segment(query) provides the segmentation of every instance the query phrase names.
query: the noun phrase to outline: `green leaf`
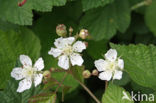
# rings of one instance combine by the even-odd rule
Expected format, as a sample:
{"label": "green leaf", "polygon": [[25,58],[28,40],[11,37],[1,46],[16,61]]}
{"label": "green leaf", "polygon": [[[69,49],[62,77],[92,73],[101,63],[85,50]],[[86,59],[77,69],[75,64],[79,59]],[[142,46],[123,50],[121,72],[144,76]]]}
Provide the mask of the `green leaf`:
{"label": "green leaf", "polygon": [[32,97],[32,98],[29,99],[29,103],[35,103],[33,102],[38,103],[56,103],[56,93],[44,93],[37,95]]}
{"label": "green leaf", "polygon": [[12,30],[18,30],[20,27],[17,25],[7,22],[0,20],[0,30],[6,31],[14,29]]}
{"label": "green leaf", "polygon": [[105,5],[113,2],[115,0],[82,0],[83,10],[84,11],[94,8],[100,7],[101,6],[105,6]]}
{"label": "green leaf", "polygon": [[95,9],[88,11],[82,19],[80,25],[80,27],[84,27],[88,29],[90,33],[94,40],[96,40],[109,39],[113,37],[117,31],[118,29],[121,32],[125,32],[125,31],[128,27],[130,23],[130,11],[129,4],[127,0],[116,0],[113,3],[105,7]]}
{"label": "green leaf", "polygon": [[153,45],[151,45],[147,46],[142,44],[136,45],[127,45],[129,46],[123,45],[119,45],[111,44],[111,47],[116,49],[118,51],[119,55],[120,56],[124,59],[125,65],[125,71],[130,75],[131,79],[140,85],[145,87],[149,87],[155,89],[156,85],[156,79],[154,79],[156,74],[156,62],[155,64],[156,58],[156,47]]}
{"label": "green leaf", "polygon": [[143,94],[144,93],[145,94],[149,94],[154,93],[154,90],[150,88],[141,86],[136,83],[132,81],[130,84],[131,84],[131,89],[132,87],[133,91],[138,91],[142,93]]}
{"label": "green leaf", "polygon": [[134,103],[134,102],[127,99],[122,99],[123,95],[124,96],[123,92],[125,92],[129,98],[130,99],[131,99],[130,94],[123,89],[123,88],[116,86],[112,84],[109,84],[108,88],[107,88],[105,93],[104,94],[102,98],[102,103],[107,103],[105,102],[110,103]]}
{"label": "green leaf", "polygon": [[32,19],[33,21],[32,16],[33,18],[32,10],[40,11],[44,12],[51,11],[53,6],[61,6],[65,4],[66,2],[66,0],[27,0],[27,2],[21,7],[18,6],[18,0],[0,0],[1,4],[0,2],[0,8],[1,6],[0,10],[1,14],[0,12],[0,18],[6,21],[8,21],[15,24],[24,25],[32,25]]}
{"label": "green leaf", "polygon": [[24,54],[28,55],[34,60],[38,58],[40,54],[40,50],[41,48],[39,39],[37,38],[31,30],[25,28],[21,28],[16,32],[12,30],[4,32],[0,30],[0,59],[0,81],[1,83],[0,88],[3,88],[6,82],[9,78],[10,77],[10,73],[15,66],[17,60],[19,56],[19,55]]}
{"label": "green leaf", "polygon": [[105,52],[106,54],[106,51],[108,47],[107,48],[107,43],[108,41],[107,40],[103,40],[95,42],[96,41],[91,40],[89,41],[88,42],[87,52],[92,58],[96,59],[101,58],[104,54]]}
{"label": "green leaf", "polygon": [[153,0],[151,5],[148,7],[147,8],[145,14],[145,19],[146,23],[149,28],[154,34],[156,37],[156,28],[155,30],[156,24],[156,18],[155,20],[156,14],[156,1],[154,0]]}
{"label": "green leaf", "polygon": [[73,77],[82,82],[84,82],[84,78],[83,78],[82,74],[84,70],[84,66],[79,67],[81,66],[73,66],[71,69],[73,76]]}
{"label": "green leaf", "polygon": [[128,74],[129,73],[123,72],[123,75],[121,80],[113,80],[113,84],[120,85],[118,86],[123,86],[129,83],[130,82],[130,78]]}
{"label": "green leaf", "polygon": [[[71,74],[68,74],[64,80],[63,83],[64,87],[65,86],[71,87],[70,88],[69,92],[71,92],[76,89],[79,85],[79,84],[74,78]],[[52,77],[56,79],[57,81],[61,82],[63,78],[66,73],[67,72],[56,72],[52,74]],[[61,88],[57,91],[62,92],[62,88]]]}
{"label": "green leaf", "polygon": [[139,103],[156,103],[156,101],[151,102],[149,101],[143,101]]}
{"label": "green leaf", "polygon": [[8,82],[7,87],[3,90],[5,91],[0,91],[0,97],[1,103],[28,103],[28,99],[32,96],[35,95],[40,92],[41,88],[39,87],[35,88],[33,87],[28,90],[25,91],[21,93],[16,92],[16,91],[18,87],[18,81],[14,80],[16,79],[11,78]]}

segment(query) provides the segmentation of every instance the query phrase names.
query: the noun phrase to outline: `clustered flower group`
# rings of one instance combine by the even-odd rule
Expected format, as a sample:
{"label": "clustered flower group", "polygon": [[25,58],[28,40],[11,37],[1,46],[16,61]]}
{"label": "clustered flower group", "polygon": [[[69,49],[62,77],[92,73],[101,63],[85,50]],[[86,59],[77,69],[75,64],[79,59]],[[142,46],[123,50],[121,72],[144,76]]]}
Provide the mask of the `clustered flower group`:
{"label": "clustered flower group", "polygon": [[[71,66],[75,66],[76,65],[81,67],[84,61],[80,53],[87,48],[85,42],[78,40],[74,37],[63,37],[66,35],[67,31],[61,31],[59,30],[64,30],[67,28],[62,25],[63,24],[59,25],[58,30],[56,30],[60,37],[61,35],[63,36],[57,39],[56,39],[54,43],[55,47],[51,47],[50,52],[49,50],[48,54],[54,56],[52,57],[58,58],[58,66],[66,70],[70,69]],[[44,72],[42,71],[44,67],[44,62],[42,58],[40,58],[36,61],[34,65],[32,65],[32,61],[28,56],[24,55],[20,55],[20,61],[22,65],[22,67],[17,67],[12,70],[11,75],[11,76],[17,80],[21,80],[18,87],[17,92],[22,92],[28,89],[30,89],[33,83],[35,87],[39,85],[42,81]],[[117,55],[117,51],[114,49],[110,49],[105,55],[105,60],[103,59],[96,60],[94,63],[95,63],[95,67],[96,67],[99,73],[99,77],[101,80],[105,80],[110,81],[112,77],[112,79],[116,79],[120,80],[122,77],[122,71],[124,67],[124,63],[123,59],[118,58]],[[84,29],[82,29],[80,33],[80,37],[83,39],[85,39],[88,35],[88,31]]]}

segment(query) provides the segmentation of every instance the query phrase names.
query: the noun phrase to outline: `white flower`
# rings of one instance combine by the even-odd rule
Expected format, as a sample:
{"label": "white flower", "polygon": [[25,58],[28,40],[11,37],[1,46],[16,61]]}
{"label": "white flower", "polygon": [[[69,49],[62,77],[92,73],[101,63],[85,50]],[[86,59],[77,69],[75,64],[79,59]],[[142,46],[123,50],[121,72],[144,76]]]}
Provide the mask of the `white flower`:
{"label": "white flower", "polygon": [[23,66],[21,67],[17,67],[12,70],[11,75],[11,76],[17,80],[22,80],[19,83],[19,85],[17,91],[18,92],[22,92],[26,90],[31,88],[32,83],[34,83],[35,87],[41,83],[42,81],[43,75],[41,70],[44,68],[44,62],[42,58],[39,58],[34,65],[35,66],[32,66],[32,62],[30,58],[28,56],[24,55],[20,55],[20,62],[21,62]]}
{"label": "white flower", "polygon": [[81,53],[85,48],[86,50],[86,46],[85,43],[84,43],[81,41],[76,41],[75,43],[75,38],[73,37],[64,38],[60,37],[61,38],[56,39],[54,43],[54,45],[57,47],[55,48],[52,47],[50,51],[48,53],[49,55],[53,55],[54,57],[58,57],[58,61],[59,59],[58,64],[59,66],[66,70],[69,69],[70,63],[70,61],[73,66],[76,65],[80,66],[82,65],[84,61],[79,53]]}
{"label": "white flower", "polygon": [[99,78],[102,80],[106,80],[108,81],[112,79],[110,78],[115,79],[116,79],[120,80],[122,77],[122,71],[124,67],[124,63],[123,59],[117,58],[117,51],[114,49],[110,49],[105,55],[105,60],[101,59],[97,60],[94,62],[96,67],[99,72],[102,72],[99,74]]}

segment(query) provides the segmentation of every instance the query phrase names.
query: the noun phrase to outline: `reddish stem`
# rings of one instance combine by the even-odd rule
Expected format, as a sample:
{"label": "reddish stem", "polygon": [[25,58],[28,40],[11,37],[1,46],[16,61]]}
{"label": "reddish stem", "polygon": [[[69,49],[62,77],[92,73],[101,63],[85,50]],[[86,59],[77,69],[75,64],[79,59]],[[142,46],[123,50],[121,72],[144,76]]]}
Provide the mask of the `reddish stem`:
{"label": "reddish stem", "polygon": [[20,7],[24,5],[25,4],[27,0],[23,0],[23,1],[18,3],[18,7],[19,5]]}

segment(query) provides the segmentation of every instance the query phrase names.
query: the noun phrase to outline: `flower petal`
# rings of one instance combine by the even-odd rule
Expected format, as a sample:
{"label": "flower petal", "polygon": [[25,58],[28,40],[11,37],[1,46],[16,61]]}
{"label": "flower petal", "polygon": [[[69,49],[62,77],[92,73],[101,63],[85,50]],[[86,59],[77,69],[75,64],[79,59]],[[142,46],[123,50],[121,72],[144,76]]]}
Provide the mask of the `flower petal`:
{"label": "flower petal", "polygon": [[105,60],[101,59],[100,59],[98,60],[97,60],[94,62],[95,66],[98,70],[99,71],[105,71],[107,66],[107,62]]}
{"label": "flower petal", "polygon": [[118,65],[120,69],[123,69],[124,67],[124,63],[123,59],[118,59]]}
{"label": "flower petal", "polygon": [[109,60],[110,61],[115,61],[117,57],[117,51],[114,49],[110,49],[110,51],[109,49],[105,55],[105,59]]}
{"label": "flower petal", "polygon": [[11,77],[15,78],[16,80],[20,80],[24,78],[23,71],[23,69],[18,67],[16,68],[14,68],[11,73]]}
{"label": "flower petal", "polygon": [[71,45],[75,40],[75,38],[73,37],[67,37],[69,38],[64,38],[64,40],[66,43]]}
{"label": "flower petal", "polygon": [[81,41],[76,41],[78,42],[74,43],[73,47],[74,51],[78,52],[82,52],[85,48],[86,50],[86,46],[85,43],[84,43]]}
{"label": "flower petal", "polygon": [[34,77],[34,82],[35,88],[37,86],[42,82],[43,74],[39,73],[41,74],[35,74]]}
{"label": "flower petal", "polygon": [[112,72],[108,70],[99,74],[99,78],[102,80],[105,80],[110,81],[112,76]]}
{"label": "flower petal", "polygon": [[69,69],[69,60],[68,56],[64,55],[63,55],[59,57],[58,65],[64,69],[66,70]]}
{"label": "flower petal", "polygon": [[20,55],[20,61],[23,65],[24,67],[28,67],[32,66],[32,62],[29,56],[24,55]]}
{"label": "flower petal", "polygon": [[58,48],[63,48],[67,45],[71,45],[75,40],[75,38],[73,37],[64,38],[60,37],[61,38],[55,39],[54,45]]}
{"label": "flower petal", "polygon": [[73,66],[76,65],[81,66],[82,65],[84,61],[80,55],[81,54],[76,53],[72,53],[70,56],[70,59]]}
{"label": "flower petal", "polygon": [[34,67],[38,70],[36,71],[41,71],[44,67],[44,62],[42,58],[41,57],[35,62]]}
{"label": "flower petal", "polygon": [[20,80],[19,85],[17,91],[17,92],[21,92],[20,93],[26,90],[31,88],[32,83],[31,79],[25,79],[21,81]]}
{"label": "flower petal", "polygon": [[57,57],[61,55],[62,51],[62,50],[54,48],[50,48],[52,49],[47,53],[50,55],[54,55],[52,56]]}
{"label": "flower petal", "polygon": [[122,71],[118,71],[116,69],[113,77],[113,79],[118,79],[119,81],[122,77]]}
{"label": "flower petal", "polygon": [[54,45],[58,48],[62,48],[66,45],[65,44],[62,37],[61,37],[57,39],[55,39]]}

